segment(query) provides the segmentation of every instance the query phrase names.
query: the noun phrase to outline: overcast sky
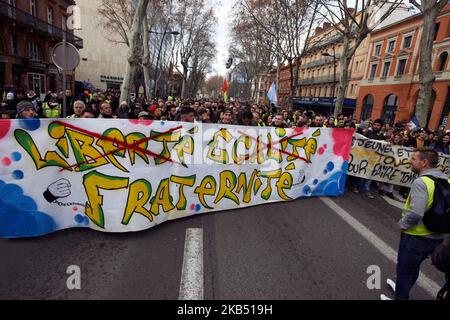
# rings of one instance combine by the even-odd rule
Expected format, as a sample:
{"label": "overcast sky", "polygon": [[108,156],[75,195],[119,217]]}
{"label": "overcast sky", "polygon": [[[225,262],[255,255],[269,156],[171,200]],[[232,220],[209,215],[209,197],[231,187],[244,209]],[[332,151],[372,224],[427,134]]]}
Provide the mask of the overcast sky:
{"label": "overcast sky", "polygon": [[[213,64],[213,73],[209,75],[211,76],[217,73],[225,76],[227,71],[225,65],[226,62],[229,57],[228,50],[230,39],[230,28],[232,19],[231,14],[232,9],[237,0],[208,0],[214,5],[216,17],[218,18],[218,23],[216,27],[216,33],[215,37],[217,45],[217,53],[216,58]],[[355,0],[348,0],[348,6],[354,6]],[[407,0],[402,0],[408,6],[410,6]]]}
{"label": "overcast sky", "polygon": [[215,13],[218,19],[218,23],[216,27],[216,33],[217,53],[216,60],[213,66],[214,70],[213,73],[218,73],[222,75],[226,75],[226,69],[225,64],[228,58],[228,49],[230,38],[230,26],[232,18],[230,15],[233,6],[237,0],[211,0],[215,5]]}

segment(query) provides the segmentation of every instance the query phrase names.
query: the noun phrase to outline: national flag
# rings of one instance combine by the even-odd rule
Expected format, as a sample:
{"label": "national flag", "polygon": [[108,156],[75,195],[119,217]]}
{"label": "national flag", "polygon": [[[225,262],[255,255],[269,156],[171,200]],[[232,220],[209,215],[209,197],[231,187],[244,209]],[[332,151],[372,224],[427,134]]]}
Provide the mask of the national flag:
{"label": "national flag", "polygon": [[270,102],[274,104],[276,107],[277,103],[277,94],[275,82],[273,81],[271,86],[268,91],[267,96]]}
{"label": "national flag", "polygon": [[419,127],[419,122],[416,116],[414,115],[412,119],[408,124],[409,125],[407,125],[410,131],[418,127]]}
{"label": "national flag", "polygon": [[224,79],[223,85],[222,88],[222,90],[225,104],[226,103],[228,102],[228,84],[227,79]]}

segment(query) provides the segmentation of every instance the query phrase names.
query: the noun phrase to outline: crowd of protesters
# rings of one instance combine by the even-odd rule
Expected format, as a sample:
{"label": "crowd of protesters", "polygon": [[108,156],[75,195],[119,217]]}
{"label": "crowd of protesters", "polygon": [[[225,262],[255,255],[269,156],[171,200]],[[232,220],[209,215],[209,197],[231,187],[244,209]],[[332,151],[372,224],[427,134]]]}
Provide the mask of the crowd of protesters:
{"label": "crowd of protesters", "polygon": [[[277,108],[273,105],[262,105],[236,101],[225,103],[221,100],[183,100],[170,97],[166,99],[148,100],[138,98],[129,103],[125,101],[120,102],[120,92],[116,91],[98,92],[84,92],[75,96],[67,89],[66,94],[67,118],[107,118],[194,122],[266,127],[276,127],[280,128],[303,127],[353,128],[359,133],[373,140],[383,140],[395,145],[418,148],[429,146],[446,155],[450,154],[450,132],[437,132],[423,128],[411,128],[406,121],[391,125],[380,119],[357,122],[352,117],[341,114],[336,118],[331,116],[327,117],[310,110],[300,110],[290,111]],[[0,110],[1,118],[62,118],[63,93],[56,94],[49,91],[42,102],[33,90],[28,92],[19,91],[5,93],[0,104]],[[362,191],[368,198],[374,199],[371,188],[375,183],[370,180],[351,178],[349,182],[354,192]],[[378,192],[382,195],[393,197],[393,185],[378,183]],[[408,189],[402,187],[399,192],[403,197],[407,196]]]}

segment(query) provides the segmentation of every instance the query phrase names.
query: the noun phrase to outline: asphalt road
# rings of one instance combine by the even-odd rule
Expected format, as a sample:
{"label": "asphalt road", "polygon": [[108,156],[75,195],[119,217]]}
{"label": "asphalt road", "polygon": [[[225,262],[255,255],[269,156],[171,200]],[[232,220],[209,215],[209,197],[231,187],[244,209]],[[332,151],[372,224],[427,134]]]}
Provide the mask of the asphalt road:
{"label": "asphalt road", "polygon": [[[186,232],[187,228],[201,228],[203,232],[203,285],[204,299],[251,300],[255,299],[348,300],[378,300],[381,293],[392,296],[386,284],[386,278],[395,278],[395,263],[345,221],[319,197],[288,202],[196,216],[166,223],[142,232],[126,234],[101,233],[86,229],[74,229],[61,231],[41,238],[10,240],[0,239],[0,299],[130,299],[175,300],[179,298]],[[345,196],[330,199],[396,251],[400,235],[397,224],[401,211],[378,196],[372,201],[360,195],[347,192]],[[81,290],[69,290],[66,284],[68,277],[67,268],[72,265],[80,266],[81,273]],[[367,267],[377,265],[381,271],[381,289],[367,289]],[[443,283],[444,276],[426,260],[421,271],[439,285]],[[410,298],[421,300],[434,299],[433,295],[416,284]]]}

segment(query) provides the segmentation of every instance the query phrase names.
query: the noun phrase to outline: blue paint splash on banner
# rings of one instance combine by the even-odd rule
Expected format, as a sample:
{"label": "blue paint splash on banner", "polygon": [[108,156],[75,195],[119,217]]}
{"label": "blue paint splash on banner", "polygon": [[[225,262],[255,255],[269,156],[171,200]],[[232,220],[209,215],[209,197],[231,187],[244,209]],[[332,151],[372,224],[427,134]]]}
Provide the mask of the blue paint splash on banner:
{"label": "blue paint splash on banner", "polygon": [[[313,181],[313,186],[307,185],[303,188],[304,196],[321,196],[325,195],[330,196],[339,196],[343,194],[345,190],[345,185],[348,167],[348,162],[344,160],[341,170],[334,173],[326,179],[318,183],[317,179]],[[327,165],[326,174],[332,172],[335,168],[334,164],[330,161]]]}
{"label": "blue paint splash on banner", "polygon": [[0,181],[0,237],[9,238],[13,238],[39,236],[50,233],[56,230],[57,228],[55,221],[48,215],[37,210],[37,205],[33,199],[23,194],[23,190],[20,186],[13,184],[8,184],[1,180]]}

